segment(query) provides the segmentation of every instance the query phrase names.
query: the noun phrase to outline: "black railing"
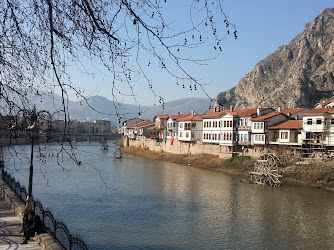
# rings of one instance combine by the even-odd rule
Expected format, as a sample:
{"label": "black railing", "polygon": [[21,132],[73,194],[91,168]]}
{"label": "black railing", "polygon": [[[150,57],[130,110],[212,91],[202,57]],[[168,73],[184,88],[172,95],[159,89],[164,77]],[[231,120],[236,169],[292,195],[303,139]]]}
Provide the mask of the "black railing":
{"label": "black railing", "polygon": [[[81,250],[88,250],[88,246],[81,237],[71,235],[66,225],[62,222],[55,219],[51,211],[44,209],[41,202],[37,200],[33,202],[33,208],[36,214],[39,215],[42,220],[44,225],[45,231],[47,231],[62,248],[68,250],[76,249]],[[2,179],[7,183],[25,205],[27,197],[27,192],[25,187],[21,187],[20,183],[13,178],[10,174],[3,170],[2,171]]]}

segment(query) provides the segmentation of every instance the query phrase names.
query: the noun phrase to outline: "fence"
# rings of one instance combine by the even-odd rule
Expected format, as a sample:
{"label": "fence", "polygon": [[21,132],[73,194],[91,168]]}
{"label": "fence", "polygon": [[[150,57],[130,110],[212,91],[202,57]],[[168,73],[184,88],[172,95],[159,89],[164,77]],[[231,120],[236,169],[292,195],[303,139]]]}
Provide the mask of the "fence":
{"label": "fence", "polygon": [[[78,236],[71,235],[66,225],[62,222],[55,219],[51,211],[43,208],[42,204],[39,200],[33,201],[33,209],[37,215],[39,215],[43,222],[45,229],[63,249],[70,250],[88,250],[87,244]],[[26,202],[27,194],[26,188],[20,185],[21,184],[17,181],[9,174],[6,171],[2,170],[2,179],[7,183],[25,205]]]}

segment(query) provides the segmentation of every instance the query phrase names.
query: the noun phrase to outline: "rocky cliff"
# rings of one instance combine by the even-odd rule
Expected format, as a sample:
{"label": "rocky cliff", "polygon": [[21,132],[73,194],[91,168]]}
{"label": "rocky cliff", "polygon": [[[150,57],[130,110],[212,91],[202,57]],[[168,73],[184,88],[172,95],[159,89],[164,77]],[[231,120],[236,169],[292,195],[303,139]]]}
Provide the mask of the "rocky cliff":
{"label": "rocky cliff", "polygon": [[325,10],[311,22],[306,25],[303,32],[296,37],[287,45],[279,47],[275,52],[263,60],[256,64],[252,71],[239,81],[236,87],[228,91],[219,93],[217,97],[217,102],[225,106],[228,104],[234,103],[237,108],[252,108],[260,105],[265,106],[286,108],[303,107],[310,107],[321,99],[327,97],[334,96],[334,8],[325,9]]}

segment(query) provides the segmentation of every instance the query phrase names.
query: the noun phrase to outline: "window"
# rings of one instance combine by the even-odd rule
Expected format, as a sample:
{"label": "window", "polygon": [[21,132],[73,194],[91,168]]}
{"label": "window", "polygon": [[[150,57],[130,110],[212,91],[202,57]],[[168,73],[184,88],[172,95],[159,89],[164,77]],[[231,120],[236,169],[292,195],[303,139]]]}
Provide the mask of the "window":
{"label": "window", "polygon": [[332,118],[330,124],[333,125],[334,123],[334,118]]}
{"label": "window", "polygon": [[226,121],[224,121],[224,126],[222,127],[226,127]]}
{"label": "window", "polygon": [[211,127],[211,120],[208,125],[208,127]]}
{"label": "window", "polygon": [[179,127],[182,129],[183,127],[183,122],[182,124],[181,122]]}
{"label": "window", "polygon": [[221,127],[221,121],[219,121],[219,127]]}
{"label": "window", "polygon": [[307,119],[307,125],[312,125],[312,119]]}
{"label": "window", "polygon": [[192,128],[196,128],[196,123],[193,123],[191,124]]}
{"label": "window", "polygon": [[186,132],[186,138],[189,138],[189,132]]}
{"label": "window", "polygon": [[191,132],[191,137],[194,138],[195,136],[194,132]]}
{"label": "window", "polygon": [[281,139],[288,139],[288,132],[281,132]]}
{"label": "window", "polygon": [[322,125],[322,120],[323,119],[319,118],[316,120],[316,124],[320,125],[321,123]]}
{"label": "window", "polygon": [[180,138],[184,137],[183,136],[183,132],[180,132]]}
{"label": "window", "polygon": [[274,133],[274,139],[278,139],[279,137],[279,133],[280,132],[276,131]]}

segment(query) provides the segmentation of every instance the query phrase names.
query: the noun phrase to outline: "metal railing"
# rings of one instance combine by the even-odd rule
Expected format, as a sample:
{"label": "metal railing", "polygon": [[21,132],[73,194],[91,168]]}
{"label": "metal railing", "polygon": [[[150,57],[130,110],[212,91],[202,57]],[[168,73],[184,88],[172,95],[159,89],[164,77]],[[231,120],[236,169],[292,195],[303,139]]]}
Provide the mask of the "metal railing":
{"label": "metal railing", "polygon": [[[47,231],[62,248],[68,250],[78,249],[79,250],[87,250],[89,249],[87,245],[81,237],[70,234],[69,230],[66,225],[62,222],[55,219],[51,211],[43,208],[42,204],[39,200],[33,201],[33,209],[36,215],[39,215],[43,222],[45,231]],[[20,183],[13,178],[10,174],[3,170],[2,171],[2,178],[16,194],[24,204],[26,203],[27,193],[26,188],[20,185]]]}

